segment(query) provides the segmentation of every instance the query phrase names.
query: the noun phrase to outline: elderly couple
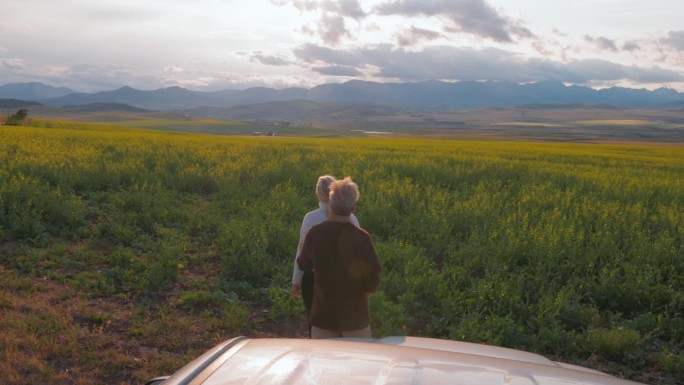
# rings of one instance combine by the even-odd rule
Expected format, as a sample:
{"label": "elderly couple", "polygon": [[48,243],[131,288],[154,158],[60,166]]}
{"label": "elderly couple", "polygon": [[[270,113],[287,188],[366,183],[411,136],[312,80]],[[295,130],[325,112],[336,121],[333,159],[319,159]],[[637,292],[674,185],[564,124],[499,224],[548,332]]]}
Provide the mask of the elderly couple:
{"label": "elderly couple", "polygon": [[308,315],[310,328],[310,338],[371,338],[368,298],[377,290],[380,278],[381,266],[370,235],[362,229],[353,213],[359,197],[358,186],[348,177],[341,181],[327,175],[319,177],[315,191],[319,201],[319,209],[310,212],[305,215],[301,228],[292,281],[292,295],[296,298],[303,297]]}

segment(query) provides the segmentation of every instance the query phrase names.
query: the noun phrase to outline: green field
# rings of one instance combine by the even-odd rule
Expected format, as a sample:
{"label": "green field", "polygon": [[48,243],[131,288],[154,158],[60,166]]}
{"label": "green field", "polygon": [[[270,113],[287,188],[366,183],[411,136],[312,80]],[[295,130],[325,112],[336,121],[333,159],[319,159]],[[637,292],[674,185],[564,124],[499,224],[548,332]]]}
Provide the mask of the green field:
{"label": "green field", "polygon": [[319,175],[352,176],[362,190],[356,217],[373,238],[384,268],[379,292],[371,298],[373,335],[417,335],[478,342],[527,350],[651,384],[684,383],[684,147],[373,138],[306,139],[198,135],[126,128],[112,124],[39,121],[40,127],[0,127],[0,378],[10,384],[48,383],[53,384],[134,383],[173,371],[219,341],[236,335],[304,337],[303,306],[288,295],[293,259],[303,214],[317,206],[313,187]]}

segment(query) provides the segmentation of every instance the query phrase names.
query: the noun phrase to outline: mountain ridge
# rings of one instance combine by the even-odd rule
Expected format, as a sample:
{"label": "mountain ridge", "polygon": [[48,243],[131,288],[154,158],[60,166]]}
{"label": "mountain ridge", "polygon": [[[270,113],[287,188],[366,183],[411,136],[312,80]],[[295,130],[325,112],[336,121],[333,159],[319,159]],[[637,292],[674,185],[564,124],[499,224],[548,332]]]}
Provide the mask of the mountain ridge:
{"label": "mountain ridge", "polygon": [[74,93],[74,91],[65,87],[55,87],[36,82],[27,82],[23,83],[11,83],[0,86],[0,99],[14,99],[38,102],[43,99],[59,97],[68,95]]}
{"label": "mountain ridge", "polygon": [[65,88],[57,88],[38,83],[17,83],[0,86],[0,98],[10,98],[38,102],[49,106],[84,105],[96,103],[112,103],[125,104],[148,110],[168,111],[181,111],[202,108],[232,108],[245,105],[292,101],[298,100],[325,104],[330,103],[349,105],[368,104],[416,109],[443,110],[463,110],[488,107],[508,107],[527,104],[585,103],[592,104],[603,104],[629,108],[669,108],[684,103],[684,94],[668,88],[652,90],[618,87],[598,90],[586,87],[573,85],[569,86],[557,81],[546,81],[523,84],[511,82],[477,81],[444,82],[435,80],[411,83],[381,83],[357,80],[347,82],[323,84],[308,89],[295,87],[280,89],[257,87],[242,90],[194,91],[176,86],[145,91],[126,86],[114,90],[91,93],[77,93]]}

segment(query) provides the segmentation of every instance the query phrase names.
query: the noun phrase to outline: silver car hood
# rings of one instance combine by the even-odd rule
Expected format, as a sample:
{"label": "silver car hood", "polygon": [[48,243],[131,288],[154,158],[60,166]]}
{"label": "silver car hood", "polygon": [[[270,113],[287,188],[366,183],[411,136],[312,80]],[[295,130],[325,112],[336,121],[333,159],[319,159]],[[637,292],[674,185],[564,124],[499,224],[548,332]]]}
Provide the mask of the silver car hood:
{"label": "silver car hood", "polygon": [[388,337],[374,340],[338,339],[319,340],[274,338],[250,339],[243,337],[224,342],[189,364],[165,381],[163,385],[198,384],[206,385],[261,384],[267,385],[328,384],[417,385],[421,384],[480,385],[625,385],[637,383],[624,380],[590,369],[554,362],[539,355],[517,350],[464,342],[412,337]]}

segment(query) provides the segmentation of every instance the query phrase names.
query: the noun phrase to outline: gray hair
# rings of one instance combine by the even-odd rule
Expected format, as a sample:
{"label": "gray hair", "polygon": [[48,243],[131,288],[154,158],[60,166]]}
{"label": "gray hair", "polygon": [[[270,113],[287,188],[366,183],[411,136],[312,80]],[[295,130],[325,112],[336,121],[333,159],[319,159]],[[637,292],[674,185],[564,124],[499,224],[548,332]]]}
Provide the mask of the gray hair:
{"label": "gray hair", "polygon": [[342,180],[335,181],[330,187],[330,205],[329,203],[330,210],[333,214],[347,216],[352,213],[359,198],[360,194],[358,187],[352,180],[351,177],[347,177]]}
{"label": "gray hair", "polygon": [[324,175],[319,177],[317,182],[316,189],[316,193],[320,201],[327,202],[329,199],[330,186],[337,180],[332,176],[328,175]]}

